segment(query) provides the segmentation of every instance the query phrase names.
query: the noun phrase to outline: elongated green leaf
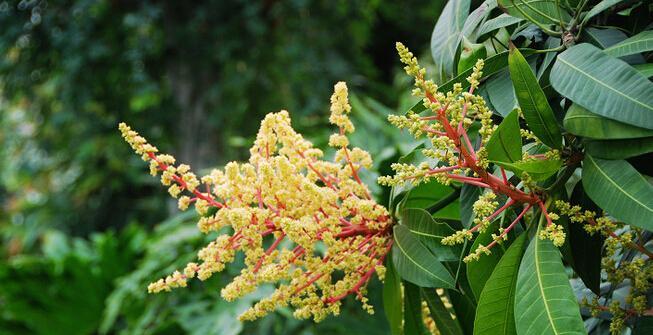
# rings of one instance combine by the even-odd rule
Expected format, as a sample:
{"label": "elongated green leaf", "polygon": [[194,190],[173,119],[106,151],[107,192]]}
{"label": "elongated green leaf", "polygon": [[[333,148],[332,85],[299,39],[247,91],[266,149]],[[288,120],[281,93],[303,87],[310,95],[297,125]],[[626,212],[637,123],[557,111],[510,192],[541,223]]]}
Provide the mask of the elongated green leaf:
{"label": "elongated green leaf", "polygon": [[539,85],[536,77],[526,60],[516,47],[511,44],[509,58],[509,66],[510,74],[517,98],[525,119],[529,127],[538,138],[545,144],[552,148],[561,148],[562,142],[562,136],[553,112],[548,102],[544,93]]}
{"label": "elongated green leaf", "polygon": [[521,176],[525,172],[529,174],[534,181],[542,181],[557,173],[563,163],[559,160],[537,159],[532,160],[520,161],[512,163],[495,161],[492,162],[513,172],[518,176]]}
{"label": "elongated green leaf", "polygon": [[[486,283],[503,254],[503,250],[501,245],[497,245],[492,249],[492,253],[489,255],[482,255],[479,259],[466,264],[466,272],[469,284],[476,300],[478,300]],[[496,220],[490,224],[488,228],[477,236],[469,252],[473,252],[481,245],[487,246],[493,239],[491,235],[496,232],[499,227],[500,220]]]}
{"label": "elongated green leaf", "polygon": [[516,287],[515,314],[515,322],[517,333],[521,335],[562,334],[586,334],[576,298],[570,285],[558,250],[550,240],[541,240],[536,234],[527,249],[520,264]]}
{"label": "elongated green leaf", "polygon": [[448,271],[410,231],[405,225],[395,225],[393,229],[394,231],[394,242],[392,256],[395,267],[402,278],[422,287],[429,287],[454,288],[454,279]]}
{"label": "elongated green leaf", "polygon": [[463,335],[464,333],[458,320],[459,319],[453,319],[451,315],[434,289],[429,289],[421,288],[422,298],[426,301],[432,318],[435,322],[438,330],[441,335]]}
{"label": "elongated green leaf", "polygon": [[492,31],[518,23],[525,19],[514,17],[504,13],[495,18],[486,21],[479,29],[478,36],[481,36]]}
{"label": "elongated green leaf", "polygon": [[519,116],[516,109],[509,113],[494,132],[486,145],[486,149],[488,153],[488,158],[491,160],[507,162],[514,162],[522,159],[522,144],[519,123]]}
{"label": "elongated green leaf", "polygon": [[653,137],[649,137],[647,138],[620,140],[589,140],[584,142],[586,152],[596,158],[616,160],[619,159],[625,159],[653,152]]}
{"label": "elongated green leaf", "polygon": [[560,24],[561,18],[563,22],[568,22],[571,18],[569,14],[562,8],[558,9],[555,0],[498,0],[499,5],[512,16],[522,18],[534,22],[547,25],[550,24]]}
{"label": "elongated green leaf", "polygon": [[434,220],[430,213],[423,209],[417,208],[406,208],[401,211],[400,215],[401,223],[407,227],[411,233],[415,235],[422,244],[427,247],[436,258],[440,261],[457,261],[462,251],[461,246],[446,246],[441,244],[441,239],[452,234],[454,230],[446,224],[437,222]]}
{"label": "elongated green leaf", "polygon": [[624,0],[603,0],[593,7],[592,6],[591,10],[586,13],[582,20],[583,24],[593,17],[602,12]]}
{"label": "elongated green leaf", "polygon": [[391,335],[401,335],[402,323],[403,318],[402,315],[402,304],[401,281],[399,275],[394,267],[392,259],[386,259],[386,269],[383,290],[383,302],[384,310],[390,326]]}
{"label": "elongated green leaf", "polygon": [[508,249],[494,269],[481,294],[478,303],[474,325],[474,335],[503,335],[516,334],[514,316],[514,308],[516,285],[519,268],[527,239],[525,234],[521,234]]}
{"label": "elongated green leaf", "polygon": [[638,72],[622,61],[609,56],[590,44],[579,44],[567,50],[558,56],[557,60],[552,69],[550,77],[553,87],[561,94],[596,114],[626,123],[653,130],[653,84]]}
{"label": "elongated green leaf", "polygon": [[461,189],[460,200],[461,215],[460,215],[462,226],[469,229],[474,218],[473,208],[473,204],[477,201],[483,190],[479,187],[468,184],[463,184]]}
{"label": "elongated green leaf", "polygon": [[469,13],[470,4],[470,0],[461,0],[459,1],[449,1],[444,8],[436,24],[431,37],[431,53],[438,70],[438,74],[443,81],[454,75],[454,61],[457,49],[463,35],[462,33],[465,21]]}
{"label": "elongated green leaf", "polygon": [[409,282],[403,281],[404,291],[404,334],[425,335],[430,334],[425,327],[422,316],[422,304],[420,291],[419,287]]}
{"label": "elongated green leaf", "polygon": [[622,160],[602,160],[586,154],[583,163],[582,179],[584,188],[588,196],[598,205],[612,216],[626,223],[649,230],[653,230],[653,186],[627,162]]}
{"label": "elongated green leaf", "polygon": [[582,107],[577,104],[572,104],[568,110],[563,122],[565,129],[571,133],[580,136],[595,139],[626,139],[653,136],[653,130],[638,127],[603,117],[593,113]]}
{"label": "elongated green leaf", "polygon": [[606,54],[614,57],[618,57],[630,55],[644,52],[653,50],[653,30],[647,30],[649,31],[644,31],[604,50]]}
{"label": "elongated green leaf", "polygon": [[652,77],[653,75],[653,63],[648,63],[646,64],[641,64],[633,65],[634,68],[643,75],[648,78]]}

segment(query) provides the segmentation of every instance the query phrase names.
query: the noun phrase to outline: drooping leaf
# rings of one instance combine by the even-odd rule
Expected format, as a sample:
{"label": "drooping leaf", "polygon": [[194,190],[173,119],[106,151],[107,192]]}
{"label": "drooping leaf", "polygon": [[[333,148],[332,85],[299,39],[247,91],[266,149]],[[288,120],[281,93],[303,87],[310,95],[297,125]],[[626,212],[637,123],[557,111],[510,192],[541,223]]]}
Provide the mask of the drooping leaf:
{"label": "drooping leaf", "polygon": [[486,145],[486,149],[488,153],[488,159],[497,161],[508,162],[514,162],[522,159],[522,144],[519,123],[519,116],[517,110],[513,110],[510,114],[508,114],[494,132]]}
{"label": "drooping leaf", "polygon": [[396,269],[400,276],[404,279],[422,287],[429,287],[454,288],[454,279],[448,271],[427,248],[420,243],[418,238],[415,237],[405,225],[395,225],[393,229],[394,233],[394,242],[392,254],[392,258]]}
{"label": "drooping leaf", "polygon": [[616,160],[621,159],[625,159],[653,152],[653,137],[646,137],[648,138],[617,140],[588,140],[584,142],[585,152],[596,158]]}
{"label": "drooping leaf", "polygon": [[588,138],[597,139],[626,139],[653,136],[653,130],[641,128],[636,126],[609,119],[593,113],[582,107],[577,104],[572,104],[568,110],[563,122],[565,129],[569,132],[576,135]]}
{"label": "drooping leaf", "polygon": [[402,303],[401,280],[394,266],[392,259],[390,257],[386,261],[386,269],[383,290],[383,304],[385,313],[390,327],[391,335],[401,335],[402,323],[403,319],[402,314]]}
{"label": "drooping leaf", "polygon": [[512,16],[522,18],[534,22],[547,25],[550,24],[558,25],[560,21],[567,22],[571,19],[570,15],[562,8],[557,8],[556,1],[552,0],[498,0],[499,5],[508,13]]}
{"label": "drooping leaf", "polygon": [[516,285],[519,268],[527,238],[527,234],[521,234],[510,246],[497,265],[486,283],[484,288],[480,296],[476,312],[474,331],[474,335],[503,335],[516,334],[514,315],[514,309]]}
{"label": "drooping leaf", "polygon": [[509,26],[523,21],[525,19],[514,17],[504,13],[495,18],[488,20],[480,27],[478,32],[478,36],[481,36],[485,34],[501,28]]}
{"label": "drooping leaf", "polygon": [[582,21],[584,25],[591,18],[624,0],[603,0],[597,4],[590,9],[585,15]]}
{"label": "drooping leaf", "polygon": [[595,158],[586,154],[583,163],[582,181],[586,193],[594,202],[612,216],[628,224],[649,230],[653,230],[653,186],[636,170],[627,162],[623,160],[606,160]]}
{"label": "drooping leaf", "polygon": [[440,297],[434,289],[421,288],[422,298],[426,301],[432,318],[435,322],[437,329],[441,335],[463,335],[464,333],[458,320],[459,319],[453,319],[450,313],[444,305]]}
{"label": "drooping leaf", "polygon": [[[488,255],[482,255],[478,260],[472,261],[466,264],[466,272],[469,284],[477,302],[486,283],[503,254],[502,246],[498,245],[492,248],[492,252]],[[491,235],[496,232],[499,227],[500,220],[496,220],[490,224],[486,230],[477,236],[469,252],[473,252],[481,245],[487,246],[493,239]]]}
{"label": "drooping leaf", "polygon": [[521,176],[524,172],[528,173],[533,180],[538,181],[542,181],[557,173],[563,163],[559,160],[543,159],[530,159],[532,160],[518,161],[513,163],[494,161],[490,161],[513,172],[518,176]]}
{"label": "drooping leaf", "polygon": [[529,127],[538,138],[545,144],[552,148],[560,148],[562,144],[562,136],[553,112],[535,76],[528,63],[518,49],[511,45],[509,57],[509,66],[510,74],[517,98],[525,119]]}
{"label": "drooping leaf", "polygon": [[482,188],[468,184],[466,183],[462,185],[460,197],[460,217],[462,225],[466,228],[470,228],[472,222],[474,218],[473,207],[474,202],[476,202],[482,193]]}
{"label": "drooping leaf", "polygon": [[409,282],[403,281],[404,291],[404,334],[426,335],[430,334],[425,327],[422,316],[422,304],[420,291],[419,287]]}
{"label": "drooping leaf", "polygon": [[640,53],[649,51],[653,50],[653,30],[648,30],[642,32],[608,48],[604,50],[606,54],[615,57],[620,57]]}
{"label": "drooping leaf", "polygon": [[[581,223],[569,222],[567,237],[571,251],[573,261],[572,266],[587,287],[595,293],[600,295],[601,269],[601,251],[604,240],[600,234],[589,235]],[[577,183],[573,191],[569,202],[573,205],[580,205],[583,209],[596,212],[600,212],[600,210],[585,193],[582,183]]]}
{"label": "drooping leaf", "polygon": [[436,24],[431,37],[431,53],[438,70],[438,74],[443,81],[453,76],[454,72],[454,61],[458,47],[463,35],[462,33],[465,21],[469,13],[470,4],[470,0],[461,0],[459,1],[449,1],[444,8]]}
{"label": "drooping leaf", "polygon": [[419,208],[404,208],[400,214],[401,224],[405,225],[411,233],[415,235],[420,242],[429,249],[434,256],[440,261],[458,261],[461,251],[461,246],[446,246],[441,243],[442,238],[453,234],[454,230],[446,224],[435,221],[429,212]]}
{"label": "drooping leaf", "polygon": [[550,240],[542,240],[536,235],[530,243],[520,263],[516,287],[515,312],[515,322],[517,333],[521,335],[532,334],[586,334],[576,298],[570,285],[558,250]]}
{"label": "drooping leaf", "polygon": [[579,44],[567,50],[558,56],[550,75],[552,85],[559,93],[591,111],[596,114],[626,123],[653,130],[653,84],[641,74],[622,61],[609,56],[590,44]]}

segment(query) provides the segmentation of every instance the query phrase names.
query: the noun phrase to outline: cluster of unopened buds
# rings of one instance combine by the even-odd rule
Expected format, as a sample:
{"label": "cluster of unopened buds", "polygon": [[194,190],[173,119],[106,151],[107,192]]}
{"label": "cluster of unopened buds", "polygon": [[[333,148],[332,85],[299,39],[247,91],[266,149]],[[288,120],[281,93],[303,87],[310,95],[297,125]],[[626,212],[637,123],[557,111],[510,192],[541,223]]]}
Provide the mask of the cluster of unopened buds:
{"label": "cluster of unopened buds", "polygon": [[358,148],[350,148],[347,135],[355,130],[348,116],[351,110],[346,84],[337,83],[331,101],[330,122],[340,129],[330,139],[329,144],[337,150],[332,161],[321,160],[324,153],[292,129],[289,114],[285,111],[269,114],[263,119],[247,163],[229,162],[223,170],[214,170],[199,180],[185,164],[175,165],[174,157],[157,153],[157,149],[123,123],[119,126],[124,138],[143,159],[150,162],[151,174],[161,174],[161,182],[169,188],[169,193],[178,200],[179,208],[185,210],[192,203],[201,217],[197,225],[203,233],[218,232],[222,234],[198,252],[199,263],[189,263],[185,268],[151,284],[147,289],[153,293],[186,286],[188,280],[195,277],[205,280],[234,260],[238,251],[245,255],[245,267],[238,276],[221,291],[222,298],[230,301],[248,294],[267,283],[276,284],[276,290],[241,315],[241,320],[254,320],[278,308],[292,305],[298,318],[313,318],[318,322],[330,314],[338,314],[342,300],[349,295],[355,296],[369,312],[373,312],[366,296],[366,285],[375,273],[383,280],[385,269],[382,263],[392,244],[390,234],[392,221],[387,210],[373,200],[367,187],[359,177],[361,170],[371,167],[372,161],[368,153]]}
{"label": "cluster of unopened buds", "polygon": [[[491,248],[507,239],[507,235],[531,209],[535,210],[539,209],[547,223],[540,232],[540,238],[552,240],[556,246],[561,246],[566,238],[561,226],[553,222],[559,217],[548,211],[545,202],[541,196],[529,189],[528,175],[522,177],[522,182],[519,187],[510,182],[504,169],[500,166],[496,171],[497,176],[489,171],[490,165],[485,146],[491,137],[496,127],[491,119],[492,113],[481,96],[474,94],[482,76],[483,60],[477,61],[472,73],[467,79],[470,85],[468,90],[464,92],[461,84],[455,84],[452,91],[444,93],[438,91],[438,87],[433,81],[425,79],[426,70],[420,66],[412,53],[402,43],[397,43],[397,49],[406,72],[416,80],[413,95],[422,98],[426,110],[419,114],[410,111],[406,115],[390,116],[389,121],[400,129],[406,129],[418,139],[426,138],[426,148],[421,151],[433,163],[425,162],[418,165],[393,163],[394,176],[379,177],[379,183],[386,185],[395,185],[408,182],[417,184],[433,180],[446,185],[453,183],[467,184],[481,188],[485,191],[473,205],[475,217],[473,226],[468,229],[463,229],[443,239],[442,243],[446,245],[461,243],[472,238],[474,232],[484,232],[492,222],[509,209],[515,206],[517,215],[513,221],[493,235],[493,241],[486,246],[480,245],[463,259],[467,262],[478,259],[481,255],[491,253]],[[478,133],[480,139],[478,149],[473,145],[468,132],[471,126],[476,120],[481,124]],[[521,131],[522,137],[531,140],[538,141],[530,131]],[[542,154],[542,158],[558,155],[557,151],[552,150],[548,153]],[[504,201],[501,206],[499,200]]]}

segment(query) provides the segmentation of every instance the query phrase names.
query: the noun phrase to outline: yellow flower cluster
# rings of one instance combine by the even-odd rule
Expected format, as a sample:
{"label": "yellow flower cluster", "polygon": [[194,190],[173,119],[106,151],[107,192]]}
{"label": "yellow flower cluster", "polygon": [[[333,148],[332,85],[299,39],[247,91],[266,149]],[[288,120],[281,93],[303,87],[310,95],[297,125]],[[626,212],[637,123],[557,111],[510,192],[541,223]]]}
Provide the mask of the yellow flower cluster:
{"label": "yellow flower cluster", "polygon": [[[234,280],[221,290],[223,299],[233,300],[253,292],[262,284],[271,283],[276,285],[276,290],[240,316],[241,320],[254,320],[278,308],[292,305],[295,309],[294,315],[299,318],[313,317],[318,322],[330,314],[338,314],[342,299],[352,294],[362,302],[365,309],[372,312],[365,296],[367,283],[375,272],[382,280],[384,273],[383,261],[392,243],[390,235],[392,221],[387,210],[371,199],[369,191],[359,178],[360,169],[371,167],[372,161],[368,153],[358,148],[349,149],[346,134],[353,132],[354,127],[348,116],[351,110],[345,83],[336,83],[331,102],[331,123],[339,127],[339,132],[331,137],[330,144],[338,149],[333,161],[322,160],[323,153],[293,129],[287,111],[268,114],[263,121],[246,163],[231,162],[222,170],[215,170],[198,180],[187,165],[174,165],[175,161],[171,156],[157,154],[157,149],[122,122],[120,128],[124,138],[143,159],[150,162],[152,175],[161,172],[161,182],[168,187],[171,195],[179,198],[179,208],[185,211],[192,203],[201,217],[197,226],[203,233],[218,232],[219,236],[198,252],[198,263],[188,263],[185,268],[149,285],[148,291],[154,293],[185,286],[190,278],[207,279],[233,261],[239,251],[244,254],[246,266]],[[211,207],[218,210],[209,215]]]}

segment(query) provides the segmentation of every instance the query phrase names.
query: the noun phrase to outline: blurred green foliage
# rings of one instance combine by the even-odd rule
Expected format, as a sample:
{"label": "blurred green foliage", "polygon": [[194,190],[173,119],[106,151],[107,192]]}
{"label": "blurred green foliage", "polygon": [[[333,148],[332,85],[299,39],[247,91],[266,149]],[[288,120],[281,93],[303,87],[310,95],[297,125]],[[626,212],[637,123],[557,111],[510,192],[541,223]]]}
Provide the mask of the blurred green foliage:
{"label": "blurred green foliage", "polygon": [[[368,148],[376,159],[370,182],[406,149],[399,133],[388,131],[384,116],[396,109],[405,110],[413,102],[404,93],[407,79],[395,80],[397,64],[393,43],[400,39],[416,50],[425,50],[433,25],[446,1],[328,1],[324,0],[262,1],[120,1],[96,0],[52,1],[24,0],[0,3],[0,333],[75,334],[103,333],[336,334],[382,334],[387,328],[379,303],[375,316],[368,316],[351,303],[338,319],[330,319],[318,325],[292,319],[290,311],[281,311],[255,323],[239,324],[234,318],[248,301],[229,304],[220,300],[219,289],[236,271],[171,295],[149,296],[144,289],[149,281],[190,259],[204,239],[196,230],[192,216],[176,216],[164,190],[147,173],[144,165],[121,140],[116,128],[119,121],[127,122],[158,146],[199,170],[244,158],[262,116],[271,111],[288,108],[298,129],[321,146],[326,144],[328,99],[335,81],[347,80],[353,93],[354,116],[358,130],[354,143]],[[376,195],[388,198],[377,188]]]}

